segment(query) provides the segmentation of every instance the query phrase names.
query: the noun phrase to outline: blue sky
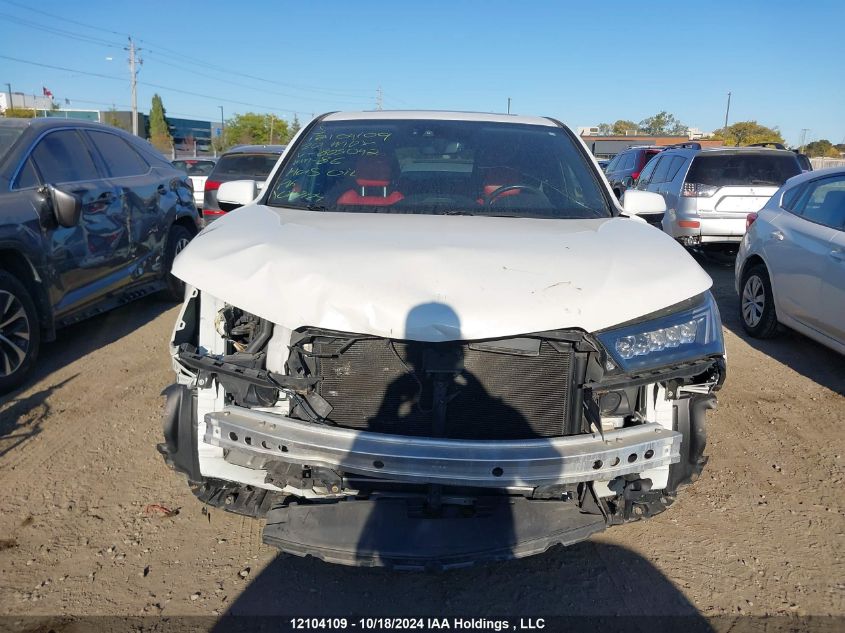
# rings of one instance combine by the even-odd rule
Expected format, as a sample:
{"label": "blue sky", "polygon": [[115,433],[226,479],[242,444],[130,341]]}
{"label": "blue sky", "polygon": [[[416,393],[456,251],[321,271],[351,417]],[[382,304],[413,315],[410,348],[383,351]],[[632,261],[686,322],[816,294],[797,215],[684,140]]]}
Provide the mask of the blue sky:
{"label": "blue sky", "polygon": [[[69,97],[76,108],[127,109],[130,99],[126,53],[121,47],[130,33],[139,43],[144,62],[139,74],[138,107],[147,112],[152,94],[159,91],[169,114],[219,120],[221,104],[227,117],[236,112],[257,111],[307,119],[314,113],[340,109],[373,109],[378,87],[382,87],[384,107],[505,111],[510,96],[513,112],[554,116],[574,127],[625,118],[637,121],[665,109],[687,124],[708,131],[723,125],[727,91],[732,91],[730,122],[752,119],[780,128],[788,142],[799,143],[802,128],[809,128],[807,140],[827,138],[835,143],[845,142],[845,68],[842,63],[841,37],[845,6],[840,0],[695,2],[520,2],[516,0],[260,2],[175,2],[119,3],[107,1],[0,0],[0,57],[0,89],[9,81],[14,91],[39,92],[46,85],[60,101]],[[7,57],[118,78],[112,79],[21,63]]]}

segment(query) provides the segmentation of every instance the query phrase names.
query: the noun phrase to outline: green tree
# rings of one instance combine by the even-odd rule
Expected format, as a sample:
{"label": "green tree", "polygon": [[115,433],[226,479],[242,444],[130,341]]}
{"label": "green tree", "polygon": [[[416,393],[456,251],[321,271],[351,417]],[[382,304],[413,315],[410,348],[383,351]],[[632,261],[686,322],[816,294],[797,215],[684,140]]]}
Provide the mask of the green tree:
{"label": "green tree", "polygon": [[840,158],[840,152],[828,139],[822,139],[820,140],[811,142],[806,145],[804,152],[807,156],[814,157],[825,157]]}
{"label": "green tree", "polygon": [[293,120],[290,126],[290,137],[292,138],[298,133],[301,128],[301,125],[297,115],[295,112]]}
{"label": "green tree", "polygon": [[611,125],[611,133],[615,135],[632,135],[637,133],[640,127],[635,122],[628,120],[618,120]]}
{"label": "green tree", "polygon": [[639,125],[640,130],[645,133],[651,135],[686,135],[687,131],[687,126],[677,119],[671,114],[665,111],[662,111],[641,121]]}
{"label": "green tree", "polygon": [[235,114],[231,119],[226,121],[224,143],[226,147],[242,144],[270,144],[272,135],[272,143],[286,143],[291,137],[290,131],[286,122],[275,115],[253,113]]}
{"label": "green tree", "polygon": [[716,131],[713,136],[714,139],[723,140],[727,146],[741,146],[765,142],[784,143],[784,139],[777,127],[770,128],[760,124],[755,121],[744,121],[735,123],[727,127]]}
{"label": "green tree", "polygon": [[601,123],[597,126],[599,135],[606,136],[612,134],[612,128],[611,124],[607,123]]}
{"label": "green tree", "polygon": [[166,117],[166,112],[161,97],[157,94],[153,94],[149,118],[149,131],[150,141],[154,147],[163,152],[168,152],[172,150],[173,143]]}
{"label": "green tree", "polygon": [[117,114],[116,108],[114,106],[107,112],[106,112],[103,118],[103,122],[114,127],[127,131],[131,131],[131,123],[127,125],[126,123],[122,122],[120,118]]}

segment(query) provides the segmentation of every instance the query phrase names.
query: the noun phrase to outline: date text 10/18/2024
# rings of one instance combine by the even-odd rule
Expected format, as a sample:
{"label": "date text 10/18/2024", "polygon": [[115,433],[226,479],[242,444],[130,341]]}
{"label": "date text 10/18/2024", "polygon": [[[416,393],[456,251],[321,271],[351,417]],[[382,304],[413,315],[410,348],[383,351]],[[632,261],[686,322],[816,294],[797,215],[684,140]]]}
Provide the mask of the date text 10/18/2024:
{"label": "date text 10/18/2024", "polygon": [[306,617],[308,618],[293,618],[289,620],[292,630],[338,631],[350,629],[383,631],[384,630],[419,630],[423,631],[436,630],[482,631],[535,630],[543,630],[546,624],[544,618],[520,618],[516,621],[500,620],[481,618],[445,618],[441,617],[415,618],[364,617],[355,619]]}

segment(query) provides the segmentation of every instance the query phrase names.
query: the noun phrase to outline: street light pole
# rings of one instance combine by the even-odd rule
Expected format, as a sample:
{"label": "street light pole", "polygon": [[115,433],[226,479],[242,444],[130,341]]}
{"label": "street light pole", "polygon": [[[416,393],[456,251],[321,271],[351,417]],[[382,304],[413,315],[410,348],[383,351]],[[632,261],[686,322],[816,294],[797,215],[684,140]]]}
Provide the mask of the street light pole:
{"label": "street light pole", "polygon": [[728,92],[727,97],[727,106],[726,110],[725,119],[724,129],[727,131],[730,106],[731,96],[731,92]]}
{"label": "street light pole", "polygon": [[811,129],[808,128],[802,128],[802,132],[801,143],[799,151],[799,153],[804,153],[804,148],[806,137],[807,132]]}
{"label": "street light pole", "polygon": [[221,152],[222,154],[224,140],[225,136],[225,128],[224,113],[223,106],[221,105],[217,107],[219,107],[221,114],[221,127],[220,146]]}

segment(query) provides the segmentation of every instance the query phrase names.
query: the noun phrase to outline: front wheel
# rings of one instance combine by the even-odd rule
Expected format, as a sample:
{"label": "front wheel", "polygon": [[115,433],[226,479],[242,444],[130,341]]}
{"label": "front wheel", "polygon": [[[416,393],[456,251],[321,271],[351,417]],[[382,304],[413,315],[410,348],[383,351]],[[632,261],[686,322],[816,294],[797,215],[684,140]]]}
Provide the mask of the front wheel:
{"label": "front wheel", "polygon": [[34,367],[40,344],[40,327],[34,303],[25,286],[10,274],[0,271],[0,393],[5,393],[19,386],[27,377]]}
{"label": "front wheel", "polygon": [[165,280],[167,287],[163,294],[166,299],[174,301],[182,301],[184,297],[184,282],[174,276],[171,272],[173,263],[176,257],[188,244],[192,238],[192,234],[185,227],[178,225],[173,225],[169,231],[165,248]]}
{"label": "front wheel", "polygon": [[740,298],[740,316],[743,328],[750,336],[757,338],[769,338],[775,335],[777,330],[777,318],[770,279],[766,267],[761,264],[756,264],[743,273]]}

